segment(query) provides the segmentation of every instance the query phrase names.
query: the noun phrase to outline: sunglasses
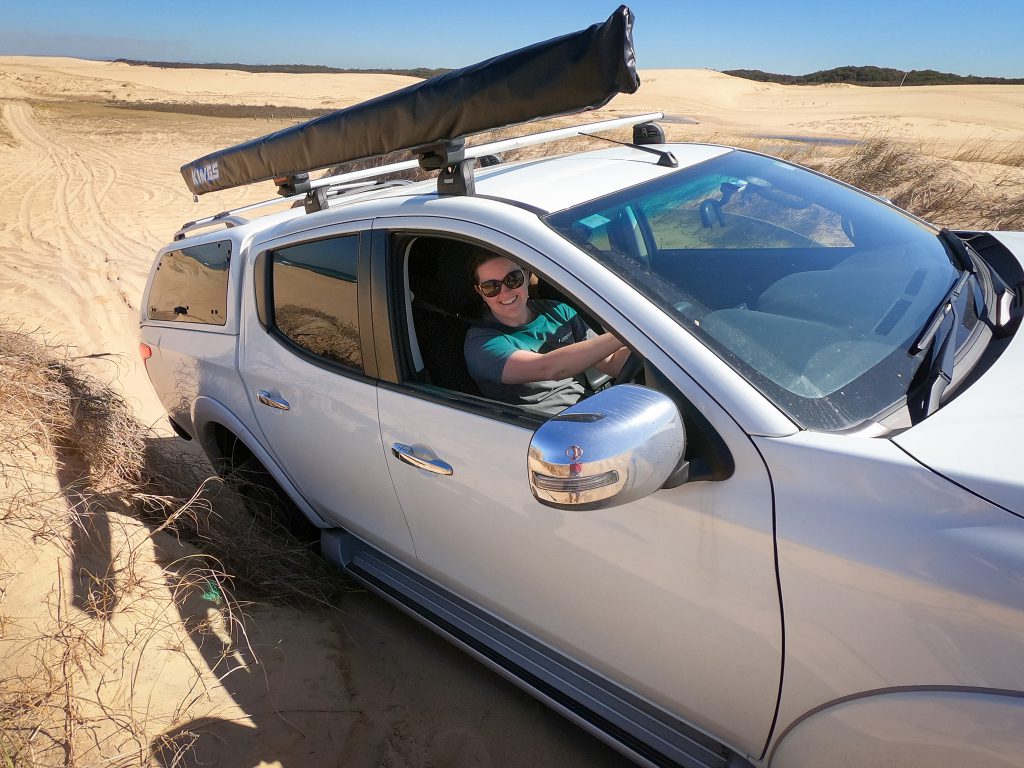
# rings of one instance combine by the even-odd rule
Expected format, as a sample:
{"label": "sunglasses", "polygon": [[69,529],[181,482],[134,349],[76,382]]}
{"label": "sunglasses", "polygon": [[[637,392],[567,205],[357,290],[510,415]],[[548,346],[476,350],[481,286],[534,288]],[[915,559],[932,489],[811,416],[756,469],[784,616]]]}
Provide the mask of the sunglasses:
{"label": "sunglasses", "polygon": [[528,270],[522,268],[518,268],[508,273],[505,277],[500,280],[494,279],[484,281],[478,284],[477,288],[481,295],[487,298],[492,298],[497,296],[501,293],[502,284],[513,290],[522,286],[527,278]]}

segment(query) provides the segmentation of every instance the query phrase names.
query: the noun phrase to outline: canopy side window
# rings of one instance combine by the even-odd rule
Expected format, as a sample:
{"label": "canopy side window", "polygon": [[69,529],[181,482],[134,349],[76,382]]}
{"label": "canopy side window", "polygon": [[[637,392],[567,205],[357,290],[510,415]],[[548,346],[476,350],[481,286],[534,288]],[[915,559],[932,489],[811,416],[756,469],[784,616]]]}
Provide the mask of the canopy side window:
{"label": "canopy side window", "polygon": [[152,282],[147,305],[147,316],[150,320],[225,326],[227,319],[227,301],[231,244],[226,240],[168,251],[161,256]]}

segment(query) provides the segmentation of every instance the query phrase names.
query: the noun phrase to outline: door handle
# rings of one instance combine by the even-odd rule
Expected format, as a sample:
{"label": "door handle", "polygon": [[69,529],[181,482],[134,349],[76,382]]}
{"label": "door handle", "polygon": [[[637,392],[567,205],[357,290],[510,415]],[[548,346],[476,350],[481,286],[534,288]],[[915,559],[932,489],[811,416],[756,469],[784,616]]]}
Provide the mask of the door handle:
{"label": "door handle", "polygon": [[288,402],[279,396],[273,396],[270,392],[263,390],[257,391],[257,398],[260,403],[273,408],[287,411],[290,410],[290,406]]}
{"label": "door handle", "polygon": [[415,455],[412,447],[404,444],[397,443],[392,446],[392,454],[401,461],[418,468],[431,472],[443,475],[449,476],[453,475],[453,467],[440,459],[427,460]]}

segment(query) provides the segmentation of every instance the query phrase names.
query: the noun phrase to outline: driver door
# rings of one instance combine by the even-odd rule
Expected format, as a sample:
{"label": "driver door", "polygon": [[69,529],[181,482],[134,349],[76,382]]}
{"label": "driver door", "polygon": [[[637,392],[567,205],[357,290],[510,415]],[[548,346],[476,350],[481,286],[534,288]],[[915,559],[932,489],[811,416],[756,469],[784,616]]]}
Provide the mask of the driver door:
{"label": "driver door", "polygon": [[[389,254],[392,336],[400,363],[394,382],[383,382],[378,397],[381,434],[390,474],[414,539],[420,570],[434,581],[639,695],[753,755],[760,754],[768,736],[778,693],[781,659],[781,627],[774,558],[771,491],[766,468],[746,437],[724,413],[705,413],[731,451],[737,469],[727,481],[690,483],[623,506],[594,511],[557,510],[539,503],[530,492],[526,459],[537,420],[472,396],[431,385],[415,372],[416,342],[408,317],[407,253],[392,247]],[[506,237],[503,255],[536,270],[536,253],[524,247],[509,249]],[[612,329],[641,352],[644,336],[633,327]],[[403,450],[433,464],[427,468],[414,467],[399,457]],[[472,234],[477,242],[497,235],[482,227]]]}

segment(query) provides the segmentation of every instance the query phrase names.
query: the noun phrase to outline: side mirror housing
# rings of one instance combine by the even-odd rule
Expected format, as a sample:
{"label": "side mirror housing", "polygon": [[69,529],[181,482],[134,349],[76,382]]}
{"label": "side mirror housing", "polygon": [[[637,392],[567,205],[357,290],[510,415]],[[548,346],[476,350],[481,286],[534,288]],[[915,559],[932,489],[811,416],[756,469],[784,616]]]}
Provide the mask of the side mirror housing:
{"label": "side mirror housing", "polygon": [[642,386],[618,384],[566,409],[540,427],[531,440],[528,457],[528,472],[531,489],[538,501],[554,508],[589,510],[621,505],[644,497],[661,488],[681,464],[686,441],[682,419],[676,404],[664,394]]}

